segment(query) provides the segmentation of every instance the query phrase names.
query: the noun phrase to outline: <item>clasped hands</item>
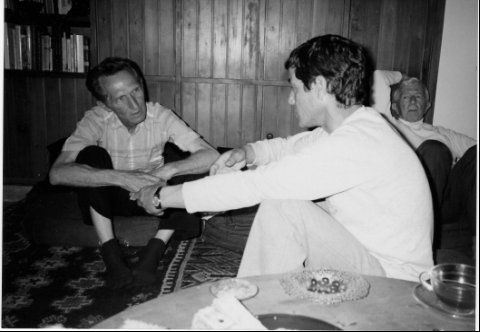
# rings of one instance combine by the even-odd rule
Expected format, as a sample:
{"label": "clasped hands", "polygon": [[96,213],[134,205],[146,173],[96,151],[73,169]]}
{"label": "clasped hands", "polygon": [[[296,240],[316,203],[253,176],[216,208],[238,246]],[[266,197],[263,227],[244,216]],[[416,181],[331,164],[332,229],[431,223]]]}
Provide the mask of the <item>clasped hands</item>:
{"label": "clasped hands", "polygon": [[[235,148],[237,149],[229,150],[221,155],[210,168],[209,175],[222,174],[241,170],[246,164],[246,151],[242,148]],[[159,209],[155,206],[153,197],[158,188],[166,185],[166,180],[159,178],[156,183],[147,185],[135,192],[130,192],[130,200],[136,200],[140,207],[144,208],[146,212],[152,215],[159,216],[163,215],[164,208]]]}

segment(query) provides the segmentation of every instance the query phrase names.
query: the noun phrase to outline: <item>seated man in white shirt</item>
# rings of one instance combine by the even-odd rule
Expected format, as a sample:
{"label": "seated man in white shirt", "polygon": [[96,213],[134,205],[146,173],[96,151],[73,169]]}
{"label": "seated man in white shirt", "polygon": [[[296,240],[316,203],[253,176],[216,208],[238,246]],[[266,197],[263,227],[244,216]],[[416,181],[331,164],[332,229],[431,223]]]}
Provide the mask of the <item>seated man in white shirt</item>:
{"label": "seated man in white shirt", "polygon": [[[436,229],[441,230],[441,224],[456,222],[460,222],[471,229],[473,235],[475,234],[476,216],[476,140],[455,131],[423,122],[425,116],[430,109],[431,104],[427,87],[418,79],[406,76],[397,71],[386,71],[376,70],[374,74],[373,99],[373,107],[385,115],[389,122],[396,127],[416,152],[423,164],[429,180],[435,207],[435,223]],[[434,247],[438,248],[441,232],[436,231]]]}
{"label": "seated man in white shirt", "polygon": [[[418,274],[432,266],[433,209],[428,182],[420,162],[414,152],[376,110],[363,106],[369,93],[367,81],[367,55],[363,47],[343,37],[332,35],[326,35],[311,39],[294,49],[285,64],[292,89],[288,101],[294,108],[300,127],[314,129],[290,137],[259,141],[224,153],[209,170],[213,176],[175,186],[165,186],[161,183],[145,187],[133,197],[151,214],[157,214],[167,207],[186,208],[187,212],[204,211],[221,211],[260,204],[249,235],[238,273],[240,277],[244,276],[285,272],[305,268],[328,268],[418,281]],[[240,171],[245,165],[257,165],[255,169]]]}
{"label": "seated man in white shirt", "polygon": [[[50,183],[78,187],[79,201],[83,219],[88,225],[93,223],[101,244],[101,254],[106,266],[107,278],[107,285],[116,290],[133,284],[140,285],[154,283],[158,264],[172,235],[177,231],[184,233],[188,236],[199,236],[201,229],[201,220],[196,216],[187,214],[183,211],[169,211],[160,218],[158,231],[141,253],[139,262],[132,271],[124,260],[112,226],[112,221],[115,214],[128,216],[146,214],[129,197],[130,193],[136,192],[145,186],[161,182],[178,180],[178,176],[205,173],[220,154],[191,129],[173,112],[157,103],[146,102],[143,76],[137,64],[128,59],[112,57],[104,60],[89,71],[86,82],[87,88],[97,100],[97,106],[86,112],[73,134],[66,140],[61,153],[53,165],[50,174]],[[166,142],[172,142],[182,150],[191,153],[187,158],[173,161],[164,160],[164,150]]]}

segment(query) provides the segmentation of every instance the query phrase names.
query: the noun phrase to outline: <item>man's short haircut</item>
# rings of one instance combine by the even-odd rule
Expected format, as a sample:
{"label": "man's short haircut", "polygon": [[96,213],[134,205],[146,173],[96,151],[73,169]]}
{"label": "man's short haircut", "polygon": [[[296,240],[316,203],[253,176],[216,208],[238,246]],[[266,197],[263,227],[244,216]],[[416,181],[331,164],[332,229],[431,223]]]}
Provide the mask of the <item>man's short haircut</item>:
{"label": "man's short haircut", "polygon": [[[425,96],[427,102],[431,101],[430,100],[428,89],[422,81],[415,77],[410,77],[406,75],[403,75],[401,81],[393,85],[392,84],[391,99],[391,104],[398,103],[401,97],[402,88],[405,87],[416,84],[421,87]],[[395,110],[394,107],[391,107],[391,111],[393,116],[396,118],[402,117],[399,113],[399,109]]]}
{"label": "man's short haircut", "polygon": [[143,76],[139,67],[135,62],[127,58],[113,57],[108,57],[88,72],[86,80],[86,87],[95,98],[101,102],[105,102],[107,97],[100,83],[100,77],[111,76],[121,71],[126,70],[132,74],[145,92],[145,88]]}
{"label": "man's short haircut", "polygon": [[336,35],[326,35],[313,38],[302,44],[292,51],[288,59],[285,63],[285,69],[294,68],[296,77],[302,81],[306,89],[309,90],[316,77],[320,75],[326,79],[327,85],[327,92],[333,94],[338,102],[346,107],[358,104],[364,104],[368,96],[367,73],[367,57],[366,50],[358,44],[346,38]]}

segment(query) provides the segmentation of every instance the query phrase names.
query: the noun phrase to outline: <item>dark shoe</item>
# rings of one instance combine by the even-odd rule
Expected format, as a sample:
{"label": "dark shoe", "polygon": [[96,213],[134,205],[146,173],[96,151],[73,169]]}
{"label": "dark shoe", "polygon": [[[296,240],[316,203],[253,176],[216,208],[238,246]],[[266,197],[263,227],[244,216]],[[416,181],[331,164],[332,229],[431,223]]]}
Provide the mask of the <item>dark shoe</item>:
{"label": "dark shoe", "polygon": [[156,272],[159,262],[163,256],[166,248],[166,244],[161,240],[156,238],[151,238],[146,247],[141,251],[140,255],[140,259],[138,265],[134,268],[133,272],[135,279],[135,285],[148,285],[154,283],[156,280]]}
{"label": "dark shoe", "polygon": [[107,277],[106,278],[108,287],[114,289],[119,289],[127,286],[131,284],[134,280],[133,275],[131,271],[128,267],[124,259],[123,254],[117,240],[113,239],[106,242],[101,246],[100,251],[105,264],[106,268]]}

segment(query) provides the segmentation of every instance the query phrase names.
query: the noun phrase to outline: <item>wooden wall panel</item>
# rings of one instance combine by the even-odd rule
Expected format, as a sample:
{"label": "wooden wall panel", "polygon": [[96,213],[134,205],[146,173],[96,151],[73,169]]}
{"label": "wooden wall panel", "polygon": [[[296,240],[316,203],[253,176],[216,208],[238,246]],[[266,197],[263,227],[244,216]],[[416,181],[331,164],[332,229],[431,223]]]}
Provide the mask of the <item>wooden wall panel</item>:
{"label": "wooden wall panel", "polygon": [[424,52],[426,41],[426,35],[427,23],[425,20],[426,15],[428,18],[428,3],[425,1],[414,1],[410,3],[410,8],[409,12],[411,13],[410,29],[411,33],[410,38],[410,50],[409,54],[408,67],[406,68],[406,72],[423,80],[422,73],[422,69]]}
{"label": "wooden wall panel", "polygon": [[278,114],[279,106],[278,102],[279,88],[278,86],[265,86],[263,89],[263,98],[264,98],[262,118],[262,138],[264,138],[269,134],[273,135],[273,137],[279,137],[278,124]]}
{"label": "wooden wall panel", "polygon": [[228,30],[227,53],[227,65],[226,72],[228,78],[242,78],[242,47],[243,25],[243,0],[228,0]]}
{"label": "wooden wall panel", "polygon": [[218,78],[225,78],[227,69],[227,50],[228,28],[228,1],[220,0],[214,0],[213,5],[214,12],[213,19],[213,50],[212,54],[213,66],[213,77]]}
{"label": "wooden wall panel", "polygon": [[[4,118],[4,162],[3,169],[5,182],[8,182],[8,179],[31,178],[32,176],[29,166],[31,162],[29,147],[30,139],[30,125],[26,108],[24,91],[27,91],[27,81],[25,77],[13,78],[6,76],[4,80],[4,103],[5,107]],[[15,110],[10,112],[7,110]]]}
{"label": "wooden wall panel", "polygon": [[227,43],[228,47],[227,52],[227,66],[226,71],[229,78],[242,78],[242,47],[243,25],[243,0],[228,0],[228,39]]}
{"label": "wooden wall panel", "polygon": [[306,41],[312,37],[312,30],[314,26],[312,22],[313,20],[313,14],[314,0],[298,0],[297,12],[296,19],[297,22],[296,27],[296,31],[297,37],[296,46],[305,41]]}
{"label": "wooden wall panel", "polygon": [[226,86],[227,90],[226,113],[226,141],[224,146],[236,147],[240,146],[242,137],[241,112],[242,109],[241,96],[242,85],[238,84],[230,84]]}
{"label": "wooden wall panel", "polygon": [[258,56],[259,44],[260,42],[258,37],[259,35],[259,6],[260,2],[257,0],[245,0],[243,36],[242,52],[243,60],[243,78],[250,79],[255,79],[256,77]]}
{"label": "wooden wall panel", "polygon": [[176,114],[179,114],[190,127],[196,130],[197,128],[196,113],[197,98],[196,87],[196,83],[182,83],[182,94],[181,98],[182,104],[181,112]]}
{"label": "wooden wall panel", "polygon": [[45,101],[47,113],[48,113],[46,126],[47,140],[48,143],[51,143],[60,138],[61,138],[64,130],[69,130],[63,128],[59,124],[61,117],[61,108],[60,85],[60,78],[47,77],[49,78],[45,78],[45,89],[48,94]]}
{"label": "wooden wall panel", "polygon": [[397,31],[397,26],[391,23],[396,21],[396,18],[398,1],[394,0],[390,1],[382,1],[380,11],[379,34],[376,53],[377,57],[377,68],[393,68],[395,55],[394,51],[396,39],[395,38]]}
{"label": "wooden wall panel", "polygon": [[183,46],[182,49],[182,74],[187,77],[195,77],[197,74],[197,0],[183,0],[182,23],[183,32],[181,41]]}
{"label": "wooden wall panel", "polygon": [[[92,107],[92,99],[84,87],[84,78],[62,77],[63,78],[32,76],[25,74],[17,75],[6,72],[5,79],[4,142],[4,179],[6,183],[22,183],[31,184],[43,179],[47,174],[49,164],[47,146],[61,138],[70,135],[73,131],[79,118],[83,115],[84,111]],[[25,90],[30,92],[25,94]]]}
{"label": "wooden wall panel", "polygon": [[154,101],[157,101],[164,106],[169,108],[173,110],[176,110],[175,100],[176,94],[176,90],[177,88],[175,83],[167,82],[159,82],[158,89],[159,87],[159,98]]}
{"label": "wooden wall panel", "polygon": [[159,41],[159,56],[156,60],[159,61],[159,75],[166,76],[175,76],[175,9],[174,4],[175,0],[159,0],[158,12],[159,20],[159,29],[158,33]]}
{"label": "wooden wall panel", "polygon": [[28,88],[31,93],[28,95],[26,109],[30,111],[30,131],[31,135],[30,148],[31,163],[30,165],[32,177],[40,179],[45,177],[48,169],[48,156],[46,148],[47,144],[45,127],[46,129],[45,90],[44,80],[37,78],[28,78]]}
{"label": "wooden wall panel", "polygon": [[96,46],[98,63],[106,57],[113,55],[111,46],[112,44],[112,36],[113,32],[111,26],[111,13],[110,9],[112,6],[112,0],[100,0],[95,2],[96,24],[96,38],[97,42]]}
{"label": "wooden wall panel", "polygon": [[112,16],[112,31],[116,31],[111,36],[112,39],[113,55],[123,57],[129,56],[128,51],[128,29],[129,25],[128,14],[128,0],[115,0],[114,4],[111,8]]}
{"label": "wooden wall panel", "polygon": [[210,133],[211,123],[212,100],[211,96],[212,90],[212,84],[206,83],[198,83],[196,87],[197,96],[196,113],[196,129],[208,142],[212,143],[211,132]]}
{"label": "wooden wall panel", "polygon": [[198,56],[197,60],[198,64],[198,77],[211,77],[212,71],[212,60],[213,56],[212,51],[213,30],[212,23],[212,10],[213,0],[198,0],[198,6],[199,4],[198,13]]}
{"label": "wooden wall panel", "polygon": [[158,4],[158,0],[145,0],[145,46],[144,44],[145,51],[145,60],[144,75],[158,75],[159,71],[159,61],[160,57],[159,48],[159,27]]}
{"label": "wooden wall panel", "polygon": [[262,105],[263,101],[262,96],[258,94],[258,91],[261,90],[261,87],[250,84],[243,86],[242,93],[242,101],[241,118],[242,138],[240,144],[240,146],[250,142],[257,141],[260,137],[260,127],[261,115],[259,115],[260,110],[259,105]]}
{"label": "wooden wall panel", "polygon": [[225,125],[226,117],[226,84],[215,84],[212,89],[211,118],[211,128],[210,143],[214,146],[226,146],[226,123]]}
{"label": "wooden wall panel", "polygon": [[265,80],[278,80],[281,76],[281,62],[278,56],[279,50],[280,26],[281,22],[280,20],[281,16],[282,2],[274,0],[267,0],[265,35]]}
{"label": "wooden wall panel", "polygon": [[128,0],[128,11],[127,9],[128,17],[128,56],[139,65],[140,68],[144,69],[144,46],[146,46],[144,43],[144,39],[145,31],[144,26],[144,22],[145,1]]}
{"label": "wooden wall panel", "polygon": [[367,50],[372,58],[374,66],[377,58],[376,52],[378,47],[377,43],[379,34],[380,24],[381,0],[353,0],[351,4],[350,28],[349,37],[364,46]]}

